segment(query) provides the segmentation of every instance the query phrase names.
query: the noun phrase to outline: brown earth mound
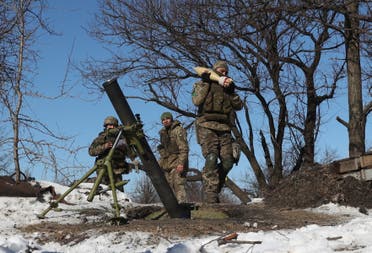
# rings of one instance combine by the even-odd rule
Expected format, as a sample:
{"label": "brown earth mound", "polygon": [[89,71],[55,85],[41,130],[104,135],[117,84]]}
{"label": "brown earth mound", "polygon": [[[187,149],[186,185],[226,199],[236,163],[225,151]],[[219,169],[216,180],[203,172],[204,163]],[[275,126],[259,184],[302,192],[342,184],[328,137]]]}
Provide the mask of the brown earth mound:
{"label": "brown earth mound", "polygon": [[347,206],[366,208],[372,208],[372,182],[366,181],[361,181],[351,176],[345,177],[329,169],[314,169],[310,170],[305,170],[296,172],[281,181],[279,185],[265,194],[265,204],[277,207],[300,208],[318,207],[319,206],[331,202]]}
{"label": "brown earth mound", "polygon": [[9,176],[1,176],[0,179],[0,196],[16,197],[37,197],[41,187],[36,187],[30,184],[30,182],[26,181],[22,181],[18,183],[17,183]]}
{"label": "brown earth mound", "polygon": [[11,176],[0,176],[0,196],[13,197],[35,197],[39,199],[41,201],[43,201],[42,195],[47,192],[51,194],[54,198],[56,195],[54,188],[55,187],[49,186],[44,188],[39,185],[41,184],[36,183],[32,184],[30,181],[24,180],[21,181],[17,183],[16,182]]}

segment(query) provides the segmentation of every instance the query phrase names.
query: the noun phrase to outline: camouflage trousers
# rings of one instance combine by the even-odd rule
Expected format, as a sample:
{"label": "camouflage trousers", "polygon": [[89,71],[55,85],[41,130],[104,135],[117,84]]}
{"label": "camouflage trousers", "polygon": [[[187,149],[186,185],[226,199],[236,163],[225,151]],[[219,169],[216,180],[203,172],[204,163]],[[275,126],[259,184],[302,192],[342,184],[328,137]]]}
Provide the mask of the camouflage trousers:
{"label": "camouflage trousers", "polygon": [[225,178],[231,169],[234,163],[232,148],[232,142],[233,140],[230,132],[222,131],[217,131],[202,127],[198,127],[198,133],[199,142],[201,146],[203,155],[205,158],[205,165],[202,172],[202,176],[204,196],[204,200],[209,203],[218,203],[219,200],[218,196],[225,182]]}
{"label": "camouflage trousers", "polygon": [[186,180],[186,172],[179,173],[176,169],[172,169],[171,171],[164,171],[165,176],[177,199],[179,203],[186,203],[187,201],[186,188],[185,190]]}

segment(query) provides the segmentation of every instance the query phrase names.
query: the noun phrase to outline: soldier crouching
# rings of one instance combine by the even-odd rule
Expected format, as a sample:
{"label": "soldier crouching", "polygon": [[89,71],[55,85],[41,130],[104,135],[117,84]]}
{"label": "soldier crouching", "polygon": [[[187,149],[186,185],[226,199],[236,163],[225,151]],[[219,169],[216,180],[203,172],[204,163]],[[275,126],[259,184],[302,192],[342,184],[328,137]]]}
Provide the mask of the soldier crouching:
{"label": "soldier crouching", "polygon": [[[105,169],[103,163],[104,158],[108,155],[110,150],[118,135],[120,130],[118,127],[118,121],[114,116],[109,116],[105,118],[103,125],[104,129],[93,141],[89,148],[89,155],[96,157],[95,163],[99,165],[97,169],[97,176],[100,170]],[[129,167],[126,161],[127,145],[125,139],[121,135],[119,141],[112,156],[111,165],[113,171],[114,179],[115,184],[122,181],[122,174],[126,174],[129,173]],[[101,181],[103,184],[110,185],[108,173],[105,173]],[[124,192],[124,188],[122,184],[121,186],[117,186],[117,189]]]}

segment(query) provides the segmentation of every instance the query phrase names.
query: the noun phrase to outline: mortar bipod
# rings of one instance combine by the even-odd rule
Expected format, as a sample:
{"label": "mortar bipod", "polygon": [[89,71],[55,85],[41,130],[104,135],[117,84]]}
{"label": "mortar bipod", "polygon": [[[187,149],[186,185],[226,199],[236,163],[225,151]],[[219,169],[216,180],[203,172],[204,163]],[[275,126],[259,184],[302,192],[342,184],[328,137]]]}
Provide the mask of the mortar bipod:
{"label": "mortar bipod", "polygon": [[120,217],[120,207],[117,200],[116,187],[127,184],[130,180],[124,180],[115,184],[113,172],[111,162],[115,149],[123,132],[121,128],[111,149],[106,157],[97,161],[93,167],[79,180],[76,182],[65,192],[56,200],[51,202],[49,207],[36,216],[40,219],[43,219],[48,212],[55,208],[57,208],[59,203],[70,193],[88,178],[92,174],[97,170],[99,166],[104,167],[98,173],[97,177],[88,197],[87,201],[91,202],[95,195],[105,173],[108,173],[114,204],[115,212],[115,217],[113,221],[117,220],[121,223],[126,222],[124,218]]}

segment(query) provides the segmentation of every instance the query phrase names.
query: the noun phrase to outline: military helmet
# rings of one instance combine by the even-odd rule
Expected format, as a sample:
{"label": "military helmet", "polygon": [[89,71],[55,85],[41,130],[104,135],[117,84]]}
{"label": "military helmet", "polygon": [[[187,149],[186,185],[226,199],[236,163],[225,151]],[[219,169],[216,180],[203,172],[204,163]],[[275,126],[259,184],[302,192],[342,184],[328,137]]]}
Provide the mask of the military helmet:
{"label": "military helmet", "polygon": [[113,116],[109,116],[105,118],[104,121],[103,126],[106,127],[107,125],[111,125],[118,126],[118,119]]}
{"label": "military helmet", "polygon": [[215,72],[217,69],[218,68],[225,68],[227,73],[228,71],[228,66],[226,61],[219,60],[212,66],[214,67],[212,67]]}
{"label": "military helmet", "polygon": [[167,118],[169,118],[169,119],[173,120],[173,117],[171,113],[169,112],[164,112],[163,114],[162,112],[160,119],[163,120]]}

